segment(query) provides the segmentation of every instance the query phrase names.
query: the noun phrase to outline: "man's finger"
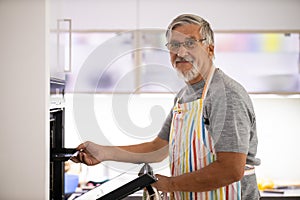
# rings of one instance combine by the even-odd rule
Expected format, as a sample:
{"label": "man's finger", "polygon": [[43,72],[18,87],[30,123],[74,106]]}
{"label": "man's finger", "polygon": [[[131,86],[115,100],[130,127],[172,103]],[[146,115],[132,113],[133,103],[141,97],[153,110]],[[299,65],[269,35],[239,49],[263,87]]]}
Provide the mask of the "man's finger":
{"label": "man's finger", "polygon": [[86,155],[88,154],[83,153],[82,158],[83,159],[83,163],[85,163],[87,165],[93,165],[93,163],[91,159]]}
{"label": "man's finger", "polygon": [[86,147],[86,144],[84,143],[80,144],[76,149],[79,151],[83,151]]}
{"label": "man's finger", "polygon": [[70,160],[76,163],[80,163],[79,159],[76,157],[71,157]]}

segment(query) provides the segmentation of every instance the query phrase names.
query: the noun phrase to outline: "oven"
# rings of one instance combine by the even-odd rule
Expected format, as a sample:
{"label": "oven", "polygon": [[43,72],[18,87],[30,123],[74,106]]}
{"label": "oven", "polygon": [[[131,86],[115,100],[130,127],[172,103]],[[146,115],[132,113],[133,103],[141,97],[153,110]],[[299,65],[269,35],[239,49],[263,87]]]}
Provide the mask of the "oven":
{"label": "oven", "polygon": [[58,200],[65,199],[66,196],[64,191],[64,187],[65,163],[75,151],[74,149],[69,149],[65,148],[65,141],[64,143],[65,137],[64,131],[65,117],[65,104],[64,91],[65,85],[64,81],[52,79],[50,81],[50,121],[50,180],[50,200]]}

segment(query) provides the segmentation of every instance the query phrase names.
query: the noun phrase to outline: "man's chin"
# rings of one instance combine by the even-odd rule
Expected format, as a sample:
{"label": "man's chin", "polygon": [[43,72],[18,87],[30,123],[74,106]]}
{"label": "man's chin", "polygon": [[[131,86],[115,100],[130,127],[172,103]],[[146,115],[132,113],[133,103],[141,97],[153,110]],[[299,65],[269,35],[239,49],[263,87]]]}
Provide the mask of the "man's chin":
{"label": "man's chin", "polygon": [[194,79],[195,77],[191,75],[182,73],[181,71],[177,71],[177,73],[178,77],[182,79],[186,82],[188,82]]}
{"label": "man's chin", "polygon": [[196,66],[195,66],[191,63],[186,62],[184,63],[176,63],[176,65],[175,69],[179,78],[183,79],[185,82],[189,82],[193,80],[199,76],[199,73]]}

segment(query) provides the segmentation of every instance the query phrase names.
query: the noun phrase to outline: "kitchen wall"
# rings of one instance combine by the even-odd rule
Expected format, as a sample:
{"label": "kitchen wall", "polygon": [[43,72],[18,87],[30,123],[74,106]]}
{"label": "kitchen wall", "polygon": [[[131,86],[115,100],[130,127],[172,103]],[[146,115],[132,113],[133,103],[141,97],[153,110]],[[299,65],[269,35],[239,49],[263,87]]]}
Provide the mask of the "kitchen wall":
{"label": "kitchen wall", "polygon": [[268,180],[269,179],[276,181],[278,183],[300,183],[300,147],[298,142],[300,139],[300,124],[299,126],[300,118],[300,96],[298,95],[285,96],[275,95],[256,95],[252,97],[257,119],[257,125],[259,141],[258,152],[258,156],[261,160],[261,166],[257,168],[257,174],[260,179]]}
{"label": "kitchen wall", "polygon": [[[67,133],[66,145],[70,147],[76,147],[81,141],[90,140],[101,144],[110,145],[122,145],[131,144],[148,141],[155,137],[163,122],[173,103],[173,94],[145,94],[128,96],[123,94],[106,95],[96,94],[76,94],[74,95],[67,95],[68,106],[66,110],[66,118],[69,119],[66,123],[66,135]],[[261,158],[261,164],[256,170],[258,178],[262,180],[267,180],[271,179],[277,183],[300,183],[300,159],[300,147],[298,143],[300,140],[300,128],[299,124],[300,118],[300,95],[287,96],[273,95],[251,95],[256,113],[259,142],[257,157]],[[82,176],[82,180],[92,180],[99,181],[115,175],[128,168],[115,163],[105,164],[94,167],[89,167]],[[155,165],[155,170],[159,173],[168,174],[168,166],[166,162]],[[118,104],[113,103],[117,98]],[[123,103],[126,107],[119,106]]]}

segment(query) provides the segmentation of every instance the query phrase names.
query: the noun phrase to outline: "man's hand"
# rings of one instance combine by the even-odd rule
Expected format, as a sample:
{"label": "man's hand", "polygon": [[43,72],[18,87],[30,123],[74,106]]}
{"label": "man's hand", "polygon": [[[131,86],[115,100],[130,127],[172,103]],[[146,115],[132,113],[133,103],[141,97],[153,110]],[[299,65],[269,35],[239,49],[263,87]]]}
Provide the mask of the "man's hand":
{"label": "man's hand", "polygon": [[72,161],[76,163],[83,163],[87,165],[96,165],[104,161],[104,147],[88,141],[79,145],[76,149],[78,150],[78,154],[70,159],[72,160]]}
{"label": "man's hand", "polygon": [[154,188],[155,187],[158,191],[165,192],[174,192],[170,190],[171,186],[171,177],[164,176],[162,175],[157,174],[155,175],[158,180],[155,183],[151,184]]}

